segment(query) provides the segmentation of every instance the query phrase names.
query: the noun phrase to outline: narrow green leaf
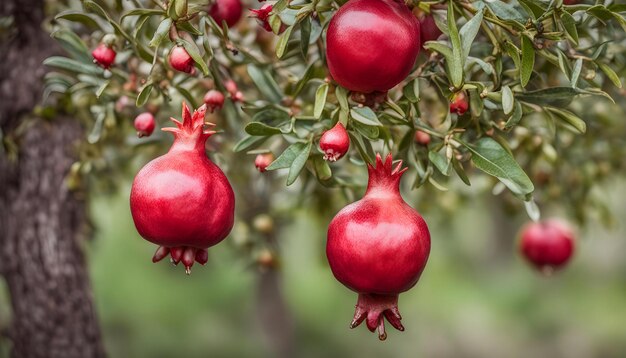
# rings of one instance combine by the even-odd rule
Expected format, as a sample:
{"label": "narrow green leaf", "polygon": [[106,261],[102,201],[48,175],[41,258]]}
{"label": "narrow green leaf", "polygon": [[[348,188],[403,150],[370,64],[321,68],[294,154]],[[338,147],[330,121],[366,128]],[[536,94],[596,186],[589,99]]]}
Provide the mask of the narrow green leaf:
{"label": "narrow green leaf", "polygon": [[260,145],[266,140],[270,137],[262,136],[252,136],[248,135],[243,138],[233,147],[233,151],[236,152],[241,152],[247,150],[247,149],[256,147]]}
{"label": "narrow green leaf", "polygon": [[279,37],[276,47],[276,54],[278,58],[282,58],[285,52],[291,33],[293,29],[293,26],[288,26],[285,30]]}
{"label": "narrow green leaf", "polygon": [[312,146],[312,142],[309,141],[306,145],[304,149],[296,156],[290,168],[287,180],[287,186],[293,184],[297,178],[304,167],[308,159]]}
{"label": "narrow green leaf", "polygon": [[565,31],[573,41],[575,45],[579,45],[579,39],[578,32],[576,26],[576,22],[572,15],[566,11],[563,11],[561,15],[561,20],[563,27]]}
{"label": "narrow green leaf", "polygon": [[165,18],[159,25],[152,38],[148,46],[155,48],[159,46],[164,39],[168,36],[170,29],[172,25],[172,18]]}
{"label": "narrow green leaf", "polygon": [[440,172],[446,176],[449,176],[450,172],[450,164],[444,155],[434,151],[429,151],[428,154],[428,158]]}
{"label": "narrow green leaf", "polygon": [[367,107],[353,107],[350,111],[351,117],[355,120],[366,125],[377,126],[382,126],[375,113],[371,108]]}
{"label": "narrow green leaf", "polygon": [[276,134],[280,134],[281,132],[279,128],[272,127],[260,122],[251,122],[246,125],[244,129],[247,134],[254,136],[270,136]]}
{"label": "narrow green leaf", "polygon": [[267,70],[264,70],[252,64],[248,64],[248,73],[255,84],[261,93],[271,101],[275,103],[280,102],[283,97],[283,93],[274,79]]}
{"label": "narrow green leaf", "polygon": [[93,28],[102,29],[99,23],[91,17],[91,16],[80,11],[66,11],[54,17],[57,19],[62,19],[74,22],[80,23],[88,27]]}
{"label": "narrow green leaf", "polygon": [[207,76],[209,73],[208,67],[206,62],[203,58],[198,48],[195,43],[187,41],[181,38],[176,41],[182,45],[189,54],[193,59],[195,63],[199,65],[204,75]]}
{"label": "narrow green leaf", "polygon": [[52,56],[43,61],[44,65],[58,68],[66,70],[75,73],[82,73],[91,75],[100,76],[104,73],[103,69],[97,66],[92,63],[84,63],[64,57],[58,56]]}
{"label": "narrow green leaf", "polygon": [[527,36],[522,36],[522,55],[520,71],[521,84],[523,88],[527,85],[531,77],[534,68],[535,56],[535,50],[533,46],[532,42]]}
{"label": "narrow green leaf", "polygon": [[298,142],[291,145],[277,158],[267,167],[267,170],[273,170],[286,168],[290,168],[297,157],[301,152],[305,150],[307,146],[311,144],[310,142],[306,143]]}
{"label": "narrow green leaf", "polygon": [[544,107],[549,113],[553,114],[570,125],[580,133],[583,134],[586,132],[586,123],[580,118],[571,112],[565,110],[552,107]]}
{"label": "narrow green leaf", "polygon": [[314,117],[318,119],[319,119],[324,109],[325,103],[326,103],[327,95],[329,87],[328,83],[324,82],[326,83],[321,84],[316,91],[315,99],[314,112]]}
{"label": "narrow green leaf", "polygon": [[151,83],[147,83],[142,89],[136,100],[136,106],[139,107],[143,106],[147,101],[149,98],[153,88],[153,84]]}
{"label": "narrow green leaf", "polygon": [[505,114],[509,114],[513,111],[514,103],[514,98],[513,93],[510,88],[509,86],[504,86],[502,89],[502,103],[503,109]]}
{"label": "narrow green leaf", "polygon": [[454,1],[448,1],[447,23],[448,25],[449,35],[452,46],[452,62],[449,66],[452,84],[456,88],[460,88],[463,83],[463,76],[464,62],[463,51],[454,13]]}
{"label": "narrow green leaf", "polygon": [[80,37],[73,32],[65,29],[61,29],[52,33],[51,37],[55,38],[68,53],[75,59],[80,61],[84,63],[92,63],[93,59],[88,48],[87,47]]}
{"label": "narrow green leaf", "polygon": [[481,10],[473,16],[461,29],[459,34],[461,39],[462,47],[462,58],[464,59],[468,58],[474,40],[479,30],[482,23],[483,17],[483,10]]}
{"label": "narrow green leaf", "polygon": [[595,62],[598,66],[613,83],[616,87],[621,88],[622,88],[622,84],[620,79],[616,72],[610,67],[607,65],[601,62],[597,61],[598,62]]}

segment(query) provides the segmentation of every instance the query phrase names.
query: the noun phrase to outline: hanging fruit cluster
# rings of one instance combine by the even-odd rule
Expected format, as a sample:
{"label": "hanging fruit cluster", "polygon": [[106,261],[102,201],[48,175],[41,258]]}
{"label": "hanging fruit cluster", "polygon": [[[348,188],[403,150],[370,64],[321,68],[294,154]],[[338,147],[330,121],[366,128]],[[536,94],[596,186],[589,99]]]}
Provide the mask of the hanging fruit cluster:
{"label": "hanging fruit cluster", "polygon": [[[254,208],[254,192],[268,202],[271,185],[279,178],[289,186],[300,178],[300,195],[314,199],[322,211],[347,203],[330,195],[340,191],[352,199],[365,191],[363,198],[341,209],[329,224],[326,251],[331,269],[338,281],[359,294],[352,328],[363,322],[385,340],[384,320],[403,331],[397,296],[417,284],[431,251],[428,225],[412,206],[433,207],[438,195],[457,195],[458,202],[471,201],[467,190],[458,190],[458,185],[471,185],[479,170],[491,177],[486,185],[472,186],[472,196],[492,192],[517,211],[525,208],[532,220],[539,221],[539,207],[564,202],[571,216],[584,223],[588,212],[607,212],[589,193],[612,173],[624,171],[626,125],[615,119],[624,115],[616,106],[607,111],[583,104],[623,96],[621,79],[614,69],[626,67],[624,32],[616,30],[626,22],[621,7],[556,0],[549,2],[485,2],[366,0],[297,2],[285,0],[257,4],[246,14],[241,0],[213,0],[207,5],[183,0],[155,1],[141,9],[136,2],[117,2],[113,5],[82,0],[83,12],[67,11],[56,16],[54,35],[71,57],[54,56],[44,62],[53,70],[46,76],[46,99],[72,108],[90,129],[80,161],[72,169],[70,184],[91,172],[115,170],[139,153],[154,154],[169,145],[167,137],[153,130],[182,104],[182,121],[171,118],[176,127],[162,129],[175,135],[169,151],[146,164],[135,177],[130,196],[131,213],[140,236],[158,246],[153,262],[169,257],[174,264],[183,263],[188,274],[194,262],[207,263],[208,248],[226,239],[238,217],[244,228],[253,227],[257,240],[240,239],[243,248],[264,268],[277,268],[275,253],[266,240],[275,230],[271,210],[252,220],[245,202]],[[529,262],[544,273],[565,266],[574,251],[574,231],[556,220],[528,224],[521,234],[520,251]],[[410,205],[399,195],[403,173],[407,189],[420,188],[421,203]],[[235,196],[227,175],[235,185],[240,213],[235,211]],[[592,139],[601,133],[606,140],[600,147]],[[131,148],[108,156],[108,148]],[[573,188],[565,196],[562,187]],[[379,153],[391,153],[383,160]]]}

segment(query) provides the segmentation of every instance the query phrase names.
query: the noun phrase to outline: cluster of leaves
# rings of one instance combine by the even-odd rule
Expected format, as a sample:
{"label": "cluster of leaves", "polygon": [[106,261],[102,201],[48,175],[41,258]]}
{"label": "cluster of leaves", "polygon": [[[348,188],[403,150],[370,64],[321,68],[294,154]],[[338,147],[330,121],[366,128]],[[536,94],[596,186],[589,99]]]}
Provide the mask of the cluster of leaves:
{"label": "cluster of leaves", "polygon": [[[446,191],[461,182],[470,185],[474,167],[498,179],[494,192],[506,187],[513,196],[523,199],[531,217],[538,217],[538,210],[532,198],[537,184],[540,199],[554,198],[555,186],[561,189],[555,198],[567,200],[576,213],[589,204],[589,194],[601,175],[622,169],[624,125],[615,120],[597,121],[599,112],[611,107],[612,98],[622,96],[620,79],[626,65],[624,29],[626,5],[604,3],[563,5],[562,0],[460,1],[416,1],[410,5],[432,14],[444,35],[440,41],[427,42],[411,75],[387,95],[385,102],[367,107],[352,94],[329,79],[325,61],[325,28],[343,1],[317,0],[280,0],[274,4],[270,24],[274,33],[267,33],[244,18],[235,29],[219,25],[207,13],[209,4],[182,0],[143,2],[136,0],[110,3],[82,0],[82,8],[66,11],[56,16],[53,35],[63,45],[70,57],[51,57],[45,63],[53,69],[47,76],[46,98],[54,92],[92,127],[81,162],[76,165],[75,174],[94,169],[113,169],[136,152],[129,119],[139,111],[128,103],[154,111],[177,112],[182,99],[197,107],[204,93],[212,87],[226,93],[225,80],[234,79],[244,93],[244,103],[229,102],[215,119],[223,130],[221,151],[255,154],[271,151],[279,154],[268,170],[285,169],[287,186],[302,178],[304,189],[311,183],[359,191],[365,183],[363,164],[373,162],[376,151],[393,152],[396,159],[403,159],[411,168],[413,188]],[[329,166],[316,146],[320,135],[338,121],[348,129],[352,148],[347,158]],[[117,35],[118,60],[110,72],[93,64],[90,52],[106,33]],[[168,52],[175,45],[184,46],[200,70],[194,75],[175,73],[166,62]],[[454,94],[463,91],[469,96],[470,110],[464,115],[451,114],[447,105]],[[428,133],[433,138],[427,147],[413,141],[417,130]],[[592,170],[580,170],[580,162],[598,166]],[[601,108],[576,105],[582,103],[602,103]],[[158,135],[150,142],[164,146]],[[576,175],[576,183],[560,181]],[[586,140],[578,135],[592,129]],[[598,149],[596,142],[606,140],[605,145]]]}

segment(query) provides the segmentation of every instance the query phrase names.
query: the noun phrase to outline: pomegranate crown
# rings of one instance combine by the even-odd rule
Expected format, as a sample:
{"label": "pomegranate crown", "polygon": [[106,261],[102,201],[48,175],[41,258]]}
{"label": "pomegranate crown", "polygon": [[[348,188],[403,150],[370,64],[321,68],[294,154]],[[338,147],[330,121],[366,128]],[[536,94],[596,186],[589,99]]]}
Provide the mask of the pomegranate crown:
{"label": "pomegranate crown", "polygon": [[213,127],[215,124],[203,121],[207,110],[206,104],[195,110],[192,115],[186,103],[182,102],[182,122],[172,117],[169,118],[177,127],[170,127],[162,128],[163,131],[174,133],[176,139],[191,139],[192,141],[204,144],[207,139],[216,132],[205,127]]}
{"label": "pomegranate crown", "polygon": [[376,156],[376,161],[375,166],[368,164],[368,170],[369,178],[367,191],[375,187],[385,187],[390,188],[396,191],[399,191],[399,182],[402,175],[409,168],[402,168],[403,160],[398,160],[394,167],[393,162],[392,155],[391,153],[386,156],[384,163],[379,152]]}

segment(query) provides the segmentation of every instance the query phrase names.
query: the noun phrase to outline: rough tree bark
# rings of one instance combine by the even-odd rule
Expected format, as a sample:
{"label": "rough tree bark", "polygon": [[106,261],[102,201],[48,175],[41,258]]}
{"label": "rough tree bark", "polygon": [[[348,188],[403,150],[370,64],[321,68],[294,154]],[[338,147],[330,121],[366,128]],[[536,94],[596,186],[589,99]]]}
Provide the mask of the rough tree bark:
{"label": "rough tree bark", "polygon": [[[44,16],[44,0],[1,0],[0,5],[0,18],[9,18],[13,21],[11,32],[0,34],[0,126],[3,142],[0,146],[0,273],[6,280],[13,312],[11,325],[5,332],[12,344],[11,353],[13,357],[96,357],[105,356],[81,245],[86,227],[85,202],[65,186],[64,179],[75,158],[75,144],[84,134],[78,122],[62,115],[48,122],[30,114],[33,108],[41,100],[42,80],[45,71],[41,62],[55,51],[55,43],[41,27]],[[9,155],[10,151],[5,150],[9,142],[17,144],[17,156]]]}

